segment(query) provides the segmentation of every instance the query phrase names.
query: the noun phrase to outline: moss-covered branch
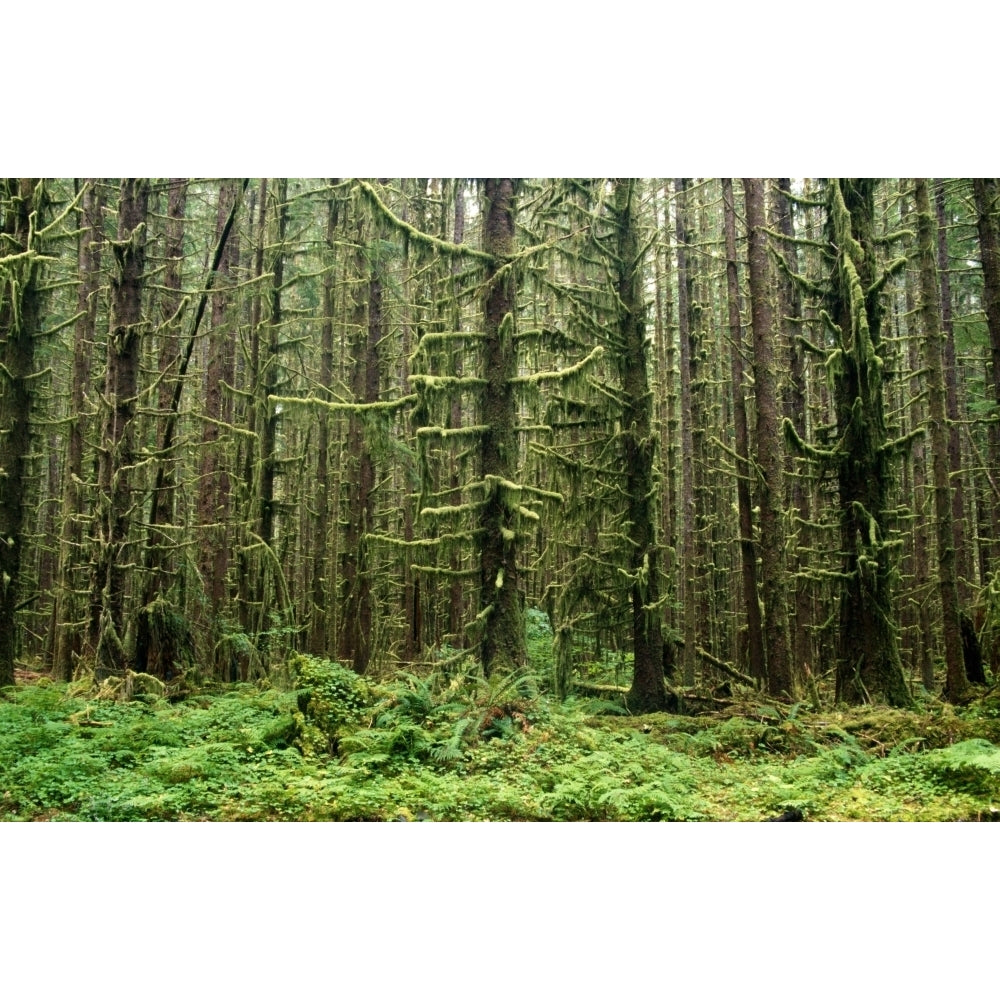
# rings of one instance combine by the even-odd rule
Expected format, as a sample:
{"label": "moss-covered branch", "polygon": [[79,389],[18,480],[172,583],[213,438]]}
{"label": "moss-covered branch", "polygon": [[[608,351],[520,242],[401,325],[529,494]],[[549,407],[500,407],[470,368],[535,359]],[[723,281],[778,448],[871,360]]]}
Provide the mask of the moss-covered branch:
{"label": "moss-covered branch", "polygon": [[437,238],[418,229],[396,216],[384,203],[371,185],[360,179],[355,179],[354,184],[377,214],[387,223],[402,233],[411,241],[452,257],[473,258],[489,262],[493,260],[491,255],[478,250],[467,244],[457,244]]}
{"label": "moss-covered branch", "polygon": [[366,403],[348,402],[333,402],[320,399],[313,396],[303,397],[297,397],[270,395],[266,398],[271,405],[304,406],[324,409],[328,411],[360,414],[373,411],[390,412],[400,409],[417,401],[418,397],[415,393],[393,400]]}

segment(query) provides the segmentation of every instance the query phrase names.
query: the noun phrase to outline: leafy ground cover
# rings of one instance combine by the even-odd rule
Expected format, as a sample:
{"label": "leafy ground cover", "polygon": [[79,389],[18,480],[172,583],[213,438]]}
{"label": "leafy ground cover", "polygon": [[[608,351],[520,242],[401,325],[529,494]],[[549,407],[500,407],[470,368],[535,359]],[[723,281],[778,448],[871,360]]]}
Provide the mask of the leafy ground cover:
{"label": "leafy ground cover", "polygon": [[1000,693],[992,692],[960,710],[930,699],[916,712],[879,708],[816,711],[807,705],[781,706],[745,695],[703,714],[627,716],[612,699],[571,698],[561,704],[542,692],[532,675],[484,680],[474,672],[399,674],[390,683],[369,683],[334,663],[295,655],[286,667],[281,685],[239,685],[174,694],[134,676],[128,685],[56,684],[43,677],[5,689],[0,698],[0,819],[101,821],[146,820],[500,820],[631,820],[754,821],[797,810],[807,820],[990,820],[1000,815]]}

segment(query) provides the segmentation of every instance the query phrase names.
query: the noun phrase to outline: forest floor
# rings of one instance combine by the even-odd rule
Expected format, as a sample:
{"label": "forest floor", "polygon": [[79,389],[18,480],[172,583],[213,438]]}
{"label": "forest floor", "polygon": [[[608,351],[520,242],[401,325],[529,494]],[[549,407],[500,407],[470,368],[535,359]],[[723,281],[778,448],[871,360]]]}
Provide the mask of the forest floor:
{"label": "forest floor", "polygon": [[336,664],[295,655],[281,674],[259,684],[164,686],[143,674],[98,685],[89,676],[68,685],[29,671],[0,693],[0,820],[150,820],[440,820],[661,820],[754,821],[781,817],[820,821],[885,820],[979,821],[1000,818],[1000,691],[993,689],[960,709],[929,698],[917,710],[814,708],[805,703],[781,706],[744,691],[713,702],[709,713],[628,716],[615,701],[573,697],[561,703],[541,692],[531,676],[486,681],[472,673],[401,674],[382,684],[358,678]]}

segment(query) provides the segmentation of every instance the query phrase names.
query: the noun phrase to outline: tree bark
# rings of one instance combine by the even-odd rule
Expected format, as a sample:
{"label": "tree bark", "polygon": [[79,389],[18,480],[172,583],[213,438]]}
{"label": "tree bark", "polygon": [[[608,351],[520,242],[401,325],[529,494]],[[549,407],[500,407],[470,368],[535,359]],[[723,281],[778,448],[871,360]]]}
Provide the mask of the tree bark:
{"label": "tree bark", "polygon": [[78,253],[77,319],[74,325],[72,380],[63,502],[59,576],[54,617],[56,632],[52,673],[57,679],[67,681],[72,678],[75,657],[82,653],[84,632],[78,619],[86,613],[76,596],[84,563],[82,548],[85,505],[84,468],[84,428],[86,423],[91,374],[91,360],[94,352],[101,276],[101,258],[104,241],[103,222],[104,193],[97,179],[87,179],[84,184]]}
{"label": "tree bark", "polygon": [[[367,671],[373,650],[372,635],[374,602],[369,534],[374,530],[375,510],[376,463],[370,431],[358,412],[351,412],[347,447],[354,469],[348,488],[349,506],[344,544],[343,578],[345,587],[342,618],[341,657],[350,661],[355,672],[362,674]],[[385,264],[378,235],[370,239],[366,235],[363,221],[359,219],[355,260],[358,280],[354,310],[352,357],[352,392],[355,403],[373,404],[379,401],[380,379],[380,345],[385,333],[383,294]],[[381,419],[375,414],[370,420]]]}
{"label": "tree bark", "polygon": [[[793,276],[799,273],[796,248],[790,241],[796,237],[792,211],[790,179],[778,179],[774,202],[777,231],[790,240],[779,250],[789,273],[779,275],[779,298],[789,376],[786,385],[784,413],[801,439],[806,438],[808,400],[804,350],[799,339],[802,315],[801,293]],[[790,456],[786,478],[789,484],[790,517],[794,520],[794,537],[797,543],[791,547],[787,568],[791,575],[794,592],[794,610],[792,615],[791,648],[793,671],[802,671],[813,659],[811,633],[814,620],[809,582],[800,571],[806,561],[798,551],[809,546],[811,538],[809,500],[804,477],[792,466]]]}
{"label": "tree bark", "polygon": [[[314,655],[323,656],[327,655],[327,608],[330,598],[328,575],[329,571],[328,538],[330,527],[329,478],[330,430],[330,414],[321,407],[319,414],[316,479],[313,503],[314,507],[314,540],[310,617],[311,623],[309,647]],[[335,312],[335,288],[336,264],[335,235],[339,220],[339,204],[332,194],[327,202],[327,216],[325,270],[322,287],[323,314],[320,343],[320,387],[321,399],[329,396],[333,380],[333,331]]]}
{"label": "tree bark", "polygon": [[908,706],[911,702],[900,662],[888,540],[889,490],[892,476],[884,409],[882,369],[885,349],[881,331],[884,310],[874,242],[874,180],[830,180],[828,187],[828,233],[831,288],[828,297],[828,315],[838,343],[831,363],[838,434],[837,465],[842,553],[839,637],[836,700],[851,703],[884,701],[894,706]]}
{"label": "tree bark", "polygon": [[124,179],[121,184],[116,240],[111,245],[115,262],[111,282],[111,310],[104,398],[105,416],[99,462],[98,501],[100,534],[95,561],[95,588],[98,595],[99,619],[97,623],[97,677],[123,673],[127,665],[125,603],[127,583],[127,554],[133,510],[132,477],[134,466],[134,426],[143,325],[141,304],[145,269],[145,249],[149,183],[141,179]]}
{"label": "tree bark", "polygon": [[683,626],[682,675],[684,686],[693,686],[695,682],[695,649],[697,645],[697,617],[695,575],[696,571],[694,465],[692,382],[693,365],[690,330],[690,280],[687,256],[688,233],[687,228],[687,179],[675,179],[676,217],[678,314],[680,353],[681,441],[681,494],[682,548],[680,588],[683,605]]}
{"label": "tree bark", "polygon": [[946,390],[946,408],[948,424],[948,450],[953,513],[952,519],[956,557],[956,582],[960,606],[967,605],[971,599],[974,576],[972,550],[967,540],[967,521],[965,491],[962,472],[958,393],[957,369],[947,232],[948,219],[943,180],[935,180],[935,206],[937,218],[938,264],[941,304],[941,321],[944,338],[944,375]]}
{"label": "tree bark", "polygon": [[[990,337],[990,355],[989,372],[996,419],[990,424],[988,434],[990,465],[995,470],[1000,469],[1000,245],[996,219],[998,191],[996,179],[974,178],[973,189],[976,207],[984,289],[984,305]],[[996,568],[1000,551],[1000,502],[992,495],[989,501],[991,533],[991,541],[986,547],[986,569],[988,573]]]}
{"label": "tree bark", "polygon": [[618,341],[621,346],[616,358],[623,399],[621,434],[624,445],[626,512],[630,564],[632,619],[633,679],[625,701],[632,712],[665,711],[668,705],[663,677],[663,643],[661,625],[659,550],[656,537],[659,492],[655,472],[657,438],[652,425],[653,392],[649,377],[646,337],[644,281],[637,214],[639,194],[638,181],[619,179],[614,182],[613,211],[616,233],[616,291],[618,303]]}
{"label": "tree bark", "polygon": [[509,488],[517,469],[516,401],[512,379],[517,375],[517,351],[514,335],[516,280],[511,258],[515,248],[515,183],[513,179],[486,179],[484,187],[486,201],[482,241],[483,249],[491,258],[486,267],[486,289],[481,375],[485,382],[480,402],[480,424],[487,428],[480,437],[479,454],[481,474],[486,486],[486,497],[479,518],[480,613],[483,629],[481,652],[484,675],[516,669],[524,665],[526,653],[523,610],[521,604],[517,541],[519,521],[516,493]]}
{"label": "tree bark", "polygon": [[18,630],[15,624],[20,598],[26,492],[28,484],[35,347],[40,330],[39,307],[39,270],[37,232],[42,227],[45,198],[44,182],[36,179],[14,178],[0,181],[0,320],[0,687],[15,684],[14,661],[18,651]]}
{"label": "tree bark", "polygon": [[735,450],[739,460],[736,469],[741,577],[747,622],[747,643],[749,654],[749,674],[759,682],[766,681],[766,665],[757,579],[757,558],[753,538],[752,508],[749,481],[753,471],[749,461],[749,442],[743,362],[743,336],[740,318],[739,292],[736,255],[736,226],[732,178],[722,178],[722,185],[730,342],[730,350]]}
{"label": "tree bark", "polygon": [[940,318],[939,285],[935,259],[936,221],[931,212],[929,185],[925,178],[917,178],[915,184],[921,295],[921,313],[924,337],[924,363],[927,373],[928,400],[937,537],[938,581],[942,611],[946,669],[945,693],[951,702],[964,699],[967,687],[964,665],[955,570],[955,555],[949,470],[945,393],[942,352],[944,338]]}
{"label": "tree bark", "polygon": [[[229,547],[227,510],[232,501],[229,469],[220,438],[221,425],[232,424],[233,414],[231,391],[235,377],[235,340],[232,320],[230,316],[232,293],[231,289],[239,263],[239,236],[231,232],[225,243],[218,270],[218,279],[213,289],[207,366],[204,382],[206,420],[202,432],[202,455],[198,503],[198,515],[204,542],[201,547],[199,568],[207,589],[213,629],[226,603]],[[222,240],[227,222],[240,195],[240,186],[237,180],[225,180],[220,187],[216,218],[216,244]]]}
{"label": "tree bark", "polygon": [[784,539],[781,525],[783,486],[779,407],[775,366],[776,333],[769,292],[767,246],[763,180],[744,179],[749,250],[748,265],[753,327],[753,366],[756,400],[756,443],[760,480],[761,569],[768,685],[769,693],[779,697],[793,697],[797,687],[791,668],[787,623],[787,605],[784,581]]}

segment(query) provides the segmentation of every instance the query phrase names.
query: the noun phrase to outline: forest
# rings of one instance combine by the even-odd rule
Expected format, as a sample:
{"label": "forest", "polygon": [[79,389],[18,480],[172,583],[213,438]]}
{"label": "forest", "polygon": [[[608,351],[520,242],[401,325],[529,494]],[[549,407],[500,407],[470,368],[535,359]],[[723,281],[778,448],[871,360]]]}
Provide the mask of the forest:
{"label": "forest", "polygon": [[0,820],[993,820],[1000,816],[1000,196],[997,179],[884,178],[264,178],[6,178],[0,188]]}

